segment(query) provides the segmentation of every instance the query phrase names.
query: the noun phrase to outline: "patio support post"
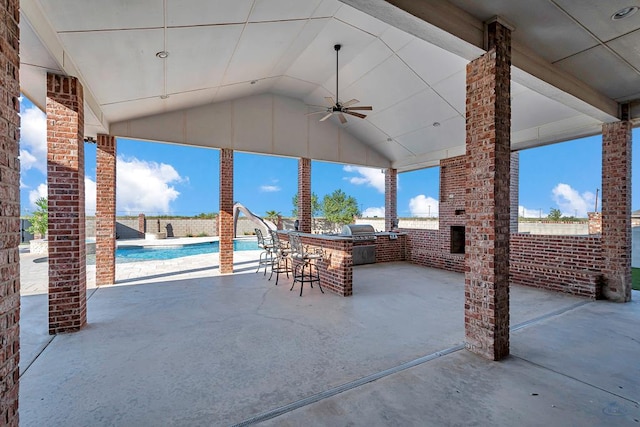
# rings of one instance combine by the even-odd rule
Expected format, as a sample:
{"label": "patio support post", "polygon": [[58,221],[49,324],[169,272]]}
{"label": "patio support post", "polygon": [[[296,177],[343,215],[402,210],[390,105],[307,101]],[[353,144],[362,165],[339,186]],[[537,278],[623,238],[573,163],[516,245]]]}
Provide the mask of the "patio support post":
{"label": "patio support post", "polygon": [[397,228],[396,221],[397,223],[397,169],[387,168],[385,171],[385,231],[390,231],[395,228]]}
{"label": "patio support post", "polygon": [[220,274],[228,274],[233,273],[233,242],[234,234],[233,207],[233,172],[234,154],[232,149],[224,148],[220,150],[220,177],[219,210],[218,222],[219,240],[219,248]]}
{"label": "patio support post", "polygon": [[1,3],[0,10],[3,19],[0,20],[0,30],[2,46],[0,50],[0,60],[2,64],[2,83],[0,87],[2,102],[0,109],[0,191],[2,195],[0,202],[0,292],[0,424],[12,427],[17,427],[19,422],[18,410],[20,345],[20,264],[19,255],[20,233],[20,174],[19,147],[20,112],[19,54],[20,34],[19,25],[19,0],[9,0]]}
{"label": "patio support post", "polygon": [[46,117],[47,121],[47,167],[49,228],[48,235],[49,263],[49,334],[79,331],[86,323],[86,265],[84,159],[84,134],[83,87],[76,77],[47,73]]}
{"label": "patio support post", "polygon": [[116,138],[110,135],[98,134],[97,139],[96,215],[96,286],[114,284],[115,277],[116,225]]}
{"label": "patio support post", "polygon": [[626,119],[618,122],[603,124],[602,157],[602,243],[604,262],[603,274],[605,279],[602,291],[605,298],[617,302],[627,302],[631,300],[631,254],[632,240],[630,216],[631,212],[631,175],[632,123]]}
{"label": "patio support post", "polygon": [[510,177],[510,233],[518,233],[519,209],[519,152],[511,152]]}
{"label": "patio support post", "polygon": [[307,158],[300,158],[298,164],[298,208],[299,231],[306,233],[311,233],[312,229],[312,215],[311,182],[311,159]]}
{"label": "patio support post", "polygon": [[467,173],[465,207],[467,217],[465,255],[465,336],[467,349],[491,360],[499,360],[509,355],[509,265],[510,211],[510,68],[511,62],[510,43],[511,37],[510,30],[497,21],[488,23],[488,52],[467,65],[466,94],[466,155]]}

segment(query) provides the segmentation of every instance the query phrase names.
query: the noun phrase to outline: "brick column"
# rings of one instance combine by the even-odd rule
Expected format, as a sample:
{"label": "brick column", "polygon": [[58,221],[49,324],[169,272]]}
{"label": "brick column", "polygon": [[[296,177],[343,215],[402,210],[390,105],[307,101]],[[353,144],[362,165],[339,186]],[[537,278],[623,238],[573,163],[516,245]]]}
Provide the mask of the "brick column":
{"label": "brick column", "polygon": [[588,212],[588,231],[589,235],[602,234],[602,216],[600,212]]}
{"label": "brick column", "polygon": [[141,213],[138,216],[138,230],[139,238],[145,238],[146,228],[146,218],[145,214]]}
{"label": "brick column", "polygon": [[9,0],[1,3],[0,9],[3,19],[0,20],[0,41],[2,45],[0,52],[0,61],[2,65],[2,82],[0,92],[2,103],[0,107],[0,193],[2,197],[0,201],[0,346],[0,425],[17,427],[19,422],[18,407],[19,381],[20,337],[19,323],[20,313],[20,267],[19,263],[20,223],[19,216],[20,208],[19,177],[20,173],[19,154],[19,130],[20,126],[19,107],[20,88],[19,81],[19,0]]}
{"label": "brick column", "polygon": [[220,149],[220,193],[218,222],[220,271],[223,274],[233,273],[233,240],[234,236],[233,205],[233,149]]}
{"label": "brick column", "polygon": [[306,233],[311,233],[312,227],[312,210],[311,187],[311,160],[308,158],[300,158],[298,165],[298,208],[299,231]]}
{"label": "brick column", "polygon": [[49,256],[49,333],[53,334],[77,331],[86,324],[86,267],[85,222],[83,89],[77,78],[48,73],[47,78],[47,95],[46,104],[47,126],[47,167],[49,230],[48,234]]}
{"label": "brick column", "polygon": [[466,135],[467,177],[465,203],[467,216],[465,258],[465,333],[467,349],[492,360],[502,359],[509,354],[509,271],[510,187],[510,31],[498,22],[490,22],[488,26],[489,52],[467,65],[466,100]]}
{"label": "brick column", "polygon": [[510,175],[510,233],[518,233],[519,207],[519,152],[511,152]]}
{"label": "brick column", "polygon": [[385,231],[389,231],[395,228],[394,225],[397,220],[397,170],[392,168],[387,168],[385,171]]}
{"label": "brick column", "polygon": [[97,194],[96,207],[96,282],[97,286],[113,284],[115,280],[116,221],[116,140],[114,136],[98,134],[97,139],[97,169],[96,190]]}
{"label": "brick column", "polygon": [[622,121],[607,124],[603,124],[602,185],[602,242],[604,261],[604,274],[606,282],[602,292],[605,298],[618,302],[627,302],[631,300],[631,223],[630,219],[631,209],[631,121]]}

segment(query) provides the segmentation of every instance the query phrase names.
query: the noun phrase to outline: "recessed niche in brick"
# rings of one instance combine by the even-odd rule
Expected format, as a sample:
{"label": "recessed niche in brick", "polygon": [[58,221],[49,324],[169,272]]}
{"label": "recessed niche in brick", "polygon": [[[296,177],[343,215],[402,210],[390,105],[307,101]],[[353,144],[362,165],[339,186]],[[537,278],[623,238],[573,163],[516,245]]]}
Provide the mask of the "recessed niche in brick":
{"label": "recessed niche in brick", "polygon": [[465,226],[451,226],[450,230],[450,252],[457,254],[465,254]]}

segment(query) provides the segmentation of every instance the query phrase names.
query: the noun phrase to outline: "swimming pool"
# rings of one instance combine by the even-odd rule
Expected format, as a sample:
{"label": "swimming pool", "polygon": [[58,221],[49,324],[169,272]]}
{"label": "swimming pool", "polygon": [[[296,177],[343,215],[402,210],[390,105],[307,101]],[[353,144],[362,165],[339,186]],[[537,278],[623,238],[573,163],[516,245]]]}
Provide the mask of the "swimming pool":
{"label": "swimming pool", "polygon": [[[215,241],[202,243],[178,245],[133,246],[122,246],[117,248],[116,253],[116,263],[123,263],[154,260],[165,260],[194,255],[219,253],[219,242]],[[260,250],[256,240],[234,240],[234,251]]]}

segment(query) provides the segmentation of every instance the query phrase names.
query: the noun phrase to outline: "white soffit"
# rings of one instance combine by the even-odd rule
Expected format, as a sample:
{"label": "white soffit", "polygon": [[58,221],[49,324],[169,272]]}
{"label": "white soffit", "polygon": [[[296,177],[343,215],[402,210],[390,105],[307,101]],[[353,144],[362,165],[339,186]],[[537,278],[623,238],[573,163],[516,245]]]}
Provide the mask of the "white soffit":
{"label": "white soffit", "polygon": [[[512,78],[513,86],[512,148],[534,146],[599,132],[599,123],[616,120],[617,104],[572,75],[580,68],[581,77],[594,79],[608,68],[593,65],[594,60],[609,64],[620,79],[600,79],[601,90],[628,98],[640,93],[638,75],[628,73],[629,65],[606,50],[633,52],[626,61],[631,64],[639,62],[640,31],[633,32],[634,24],[613,27],[592,13],[583,13],[578,0],[555,0],[528,14],[525,3],[504,0],[421,2],[406,0],[166,0],[166,14],[161,1],[107,2],[100,0],[60,0],[54,3],[41,0],[22,0],[22,49],[22,63],[21,80],[25,93],[40,106],[44,106],[46,70],[77,75],[85,86],[88,136],[100,132],[146,139],[160,139],[162,126],[152,129],[143,123],[161,123],[167,113],[190,111],[219,111],[215,105],[235,106],[235,114],[245,116],[237,108],[248,108],[246,117],[261,121],[255,114],[272,114],[271,139],[250,133],[240,141],[222,132],[211,141],[196,140],[192,143],[225,147],[240,143],[242,150],[287,155],[317,155],[324,159],[396,164],[401,170],[431,165],[442,156],[458,155],[464,145],[466,64],[483,53],[483,16],[493,9],[513,16],[518,25],[514,34]],[[347,116],[348,122],[342,126],[335,115],[321,124],[309,104],[327,106],[325,96],[336,97],[335,43],[341,44],[339,78],[341,102],[355,97],[361,105],[373,105],[365,120]],[[185,136],[200,138],[205,134],[194,129],[194,121],[211,130],[202,117],[187,121],[184,128],[167,129],[167,139],[183,138],[179,143],[192,144]],[[245,107],[245,100],[267,96],[275,99],[296,98],[277,107]],[[532,40],[548,43],[561,28],[571,34],[556,40],[559,45],[540,54]],[[591,26],[595,35],[585,36],[577,22]],[[321,146],[326,131],[336,145]],[[167,49],[169,58],[157,59],[156,52]],[[595,0],[584,0],[598,9],[607,10]],[[418,15],[426,21],[401,10],[393,3]],[[305,128],[306,135],[301,142],[296,138]],[[547,13],[551,17],[544,23],[538,23]],[[562,55],[585,47],[586,51]],[[287,122],[296,124],[286,131]],[[631,94],[625,87],[637,88]]]}

